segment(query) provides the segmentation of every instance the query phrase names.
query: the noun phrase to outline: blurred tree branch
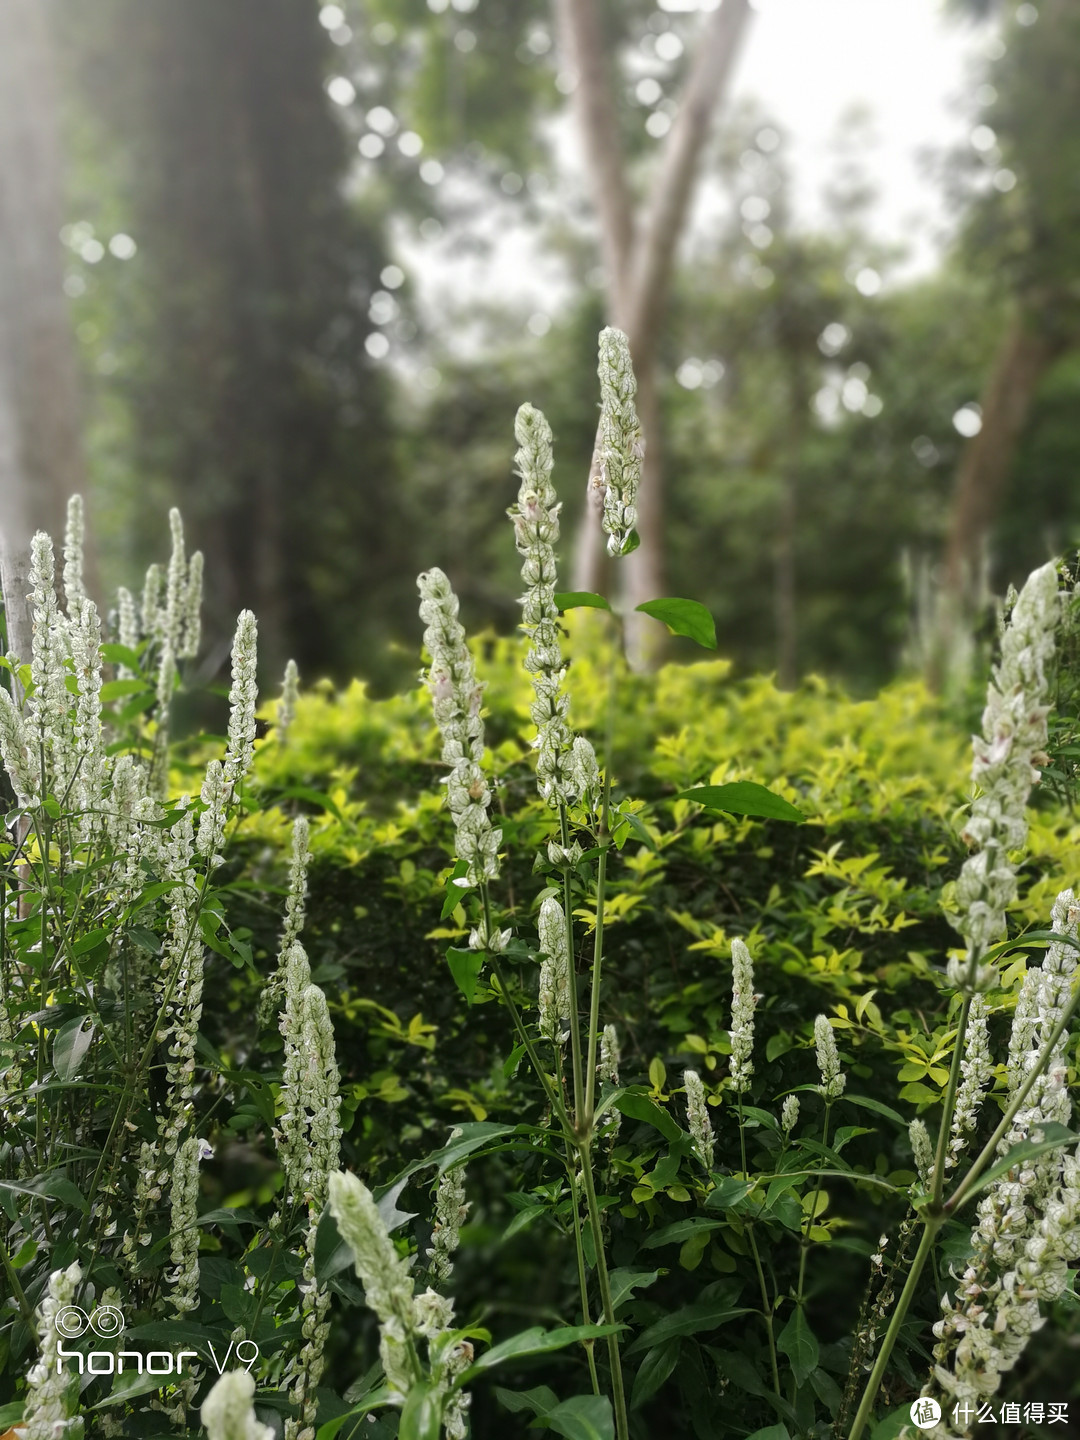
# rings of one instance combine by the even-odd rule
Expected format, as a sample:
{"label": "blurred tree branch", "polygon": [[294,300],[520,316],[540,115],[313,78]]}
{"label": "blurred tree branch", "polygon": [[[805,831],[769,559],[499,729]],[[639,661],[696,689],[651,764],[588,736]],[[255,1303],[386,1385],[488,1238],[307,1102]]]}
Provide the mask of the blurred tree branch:
{"label": "blurred tree branch", "polygon": [[[638,382],[638,407],[647,442],[639,508],[640,547],[627,560],[624,602],[629,612],[641,601],[663,594],[663,482],[657,371],[657,344],[679,238],[683,232],[711,121],[722,99],[751,13],[749,0],[727,0],[707,21],[640,217],[636,217],[618,128],[612,68],[607,58],[602,17],[597,0],[555,0],[561,43],[576,73],[575,111],[593,187],[607,277],[607,306],[611,320],[628,334]],[[596,590],[603,562],[598,515],[588,502],[579,533],[573,580],[575,589]],[[648,662],[659,650],[659,627],[642,620],[628,629],[632,659],[639,664]]]}

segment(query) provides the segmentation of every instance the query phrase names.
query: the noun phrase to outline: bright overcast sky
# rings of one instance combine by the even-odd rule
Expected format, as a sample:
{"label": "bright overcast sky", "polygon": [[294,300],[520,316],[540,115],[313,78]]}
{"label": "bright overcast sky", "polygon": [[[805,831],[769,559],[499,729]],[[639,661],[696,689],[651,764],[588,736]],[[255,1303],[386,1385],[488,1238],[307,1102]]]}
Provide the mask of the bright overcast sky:
{"label": "bright overcast sky", "polygon": [[956,143],[971,125],[960,102],[970,88],[974,60],[985,44],[987,30],[946,17],[939,0],[757,0],[757,11],[735,78],[734,98],[754,97],[781,122],[792,138],[792,169],[804,218],[814,219],[817,199],[830,167],[829,149],[843,115],[857,104],[868,107],[878,143],[869,159],[881,195],[873,226],[882,238],[927,239],[925,226],[940,223],[943,212],[937,185],[920,171],[919,152]]}
{"label": "bright overcast sky", "polygon": [[[834,145],[844,117],[859,105],[869,111],[874,142],[864,159],[880,194],[870,221],[879,240],[904,242],[911,252],[908,269],[932,266],[946,219],[939,186],[920,164],[920,152],[945,149],[962,140],[970,125],[972,76],[990,33],[946,17],[940,0],[751,0],[757,10],[736,67],[731,102],[752,99],[788,133],[798,215],[809,225],[821,219],[821,192],[835,166]],[[539,339],[565,291],[566,280],[557,261],[537,247],[535,234],[515,223],[514,208],[478,200],[470,231],[492,247],[487,254],[444,240],[427,244],[401,233],[398,247],[425,303],[481,297],[534,308],[529,330]],[[718,201],[706,185],[698,204],[699,224]],[[662,10],[691,9],[694,0],[657,0]],[[464,327],[458,343],[472,349]]]}

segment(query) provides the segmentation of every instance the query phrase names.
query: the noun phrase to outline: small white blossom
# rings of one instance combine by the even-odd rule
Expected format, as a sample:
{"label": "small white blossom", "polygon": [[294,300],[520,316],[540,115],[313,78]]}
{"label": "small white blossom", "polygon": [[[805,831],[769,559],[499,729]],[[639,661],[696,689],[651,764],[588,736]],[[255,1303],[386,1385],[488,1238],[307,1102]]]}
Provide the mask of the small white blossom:
{"label": "small white blossom", "polygon": [[274,1440],[274,1430],[256,1419],[253,1407],[255,1384],[253,1377],[245,1370],[225,1372],[216,1382],[204,1401],[200,1413],[209,1440]]}
{"label": "small white blossom", "polygon": [[75,619],[81,602],[86,596],[83,573],[85,528],[83,501],[81,495],[75,494],[68,499],[64,549],[64,564],[63,579],[67,613],[71,619]]}
{"label": "small white blossom", "polygon": [[228,727],[228,746],[224,766],[225,779],[235,790],[241,783],[253,759],[255,730],[255,712],[258,698],[257,679],[257,622],[252,612],[245,610],[239,615],[232,650],[232,683],[229,696],[230,712]]}
{"label": "small white blossom", "polygon": [[484,726],[480,715],[483,687],[478,683],[463,628],[457,618],[459,603],[444,573],[436,568],[417,578],[421,596],[420,615],[426,626],[424,640],[432,661],[425,680],[432,698],[434,718],[443,738],[442,760],[451,767],[447,780],[447,802],[455,824],[458,856],[467,863],[470,884],[497,877],[499,869],[498,851],[502,833],[491,825],[489,811],[491,792],[480,764],[484,753]]}
{"label": "small white blossom", "polygon": [[972,778],[978,788],[962,836],[975,851],[964,864],[955,889],[960,914],[954,924],[967,941],[967,955],[948,962],[949,983],[966,990],[985,990],[992,983],[993,969],[982,963],[981,955],[1005,935],[1005,912],[1016,895],[1016,872],[1007,852],[1020,848],[1027,838],[1026,804],[1032,784],[1040,779],[1036,764],[1046,764],[1048,669],[1053,658],[1060,608],[1056,564],[1050,563],[1032,573],[1020,593],[1002,637],[1000,662],[994,669],[983,714],[982,736],[974,736]]}
{"label": "small white blossom", "polygon": [[613,557],[621,554],[637,522],[636,498],[640,482],[644,442],[634,403],[636,385],[627,337],[619,330],[609,327],[601,331],[599,339],[599,374],[601,393],[601,411],[598,440],[599,448],[599,469],[592,482],[593,493],[603,504],[602,528],[608,536],[607,550]]}
{"label": "small white blossom", "polygon": [[753,1071],[752,1054],[756,1000],[752,959],[744,942],[736,937],[732,943],[733,986],[732,993],[732,1026],[730,1032],[731,1053],[730,1060],[730,1076],[732,1087],[739,1094],[749,1088],[749,1081]]}
{"label": "small white blossom", "polygon": [[687,1069],[682,1076],[686,1097],[688,1129],[696,1145],[699,1157],[710,1172],[714,1165],[715,1141],[702,1082],[698,1073],[692,1069]]}
{"label": "small white blossom", "polygon": [[299,692],[299,673],[295,660],[289,658],[285,669],[281,696],[278,702],[276,731],[279,742],[284,745],[295,716]]}
{"label": "small white blossom", "polygon": [[545,956],[541,964],[539,988],[539,1028],[542,1035],[554,1043],[559,1043],[570,1019],[570,1003],[571,963],[565,914],[561,903],[554,896],[548,896],[541,904],[538,926],[540,948]]}
{"label": "small white blossom", "polygon": [[925,1123],[920,1119],[913,1119],[909,1125],[909,1137],[912,1148],[916,1170],[923,1189],[929,1189],[932,1178],[935,1160],[933,1147]]}
{"label": "small white blossom", "polygon": [[790,1135],[798,1121],[800,1108],[799,1098],[795,1095],[789,1095],[784,1100],[781,1112],[781,1124],[785,1134]]}
{"label": "small white blossom", "polygon": [[39,775],[31,754],[30,738],[22,716],[8,690],[0,687],[0,754],[19,805],[29,806],[39,790]]}
{"label": "small white blossom", "polygon": [[203,591],[204,557],[200,550],[191,554],[184,591],[179,647],[177,651],[179,658],[192,659],[197,656],[201,638],[201,612]]}
{"label": "small white blossom", "polygon": [[57,1356],[58,1347],[66,1337],[57,1330],[56,1321],[60,1312],[74,1303],[76,1288],[83,1276],[78,1262],[73,1262],[67,1269],[54,1271],[50,1277],[46,1294],[37,1312],[37,1326],[41,1355],[27,1374],[27,1394],[19,1430],[20,1440],[82,1440],[83,1420],[75,1414],[78,1403],[78,1376],[59,1363]]}
{"label": "small white blossom", "polygon": [[821,1078],[821,1094],[828,1099],[836,1099],[843,1093],[846,1083],[846,1077],[841,1073],[839,1056],[833,1030],[826,1015],[819,1015],[815,1018],[814,1031],[817,1064]]}
{"label": "small white blossom", "polygon": [[[441,1280],[448,1280],[453,1268],[452,1257],[460,1242],[460,1228],[466,1217],[469,1206],[465,1201],[464,1166],[455,1166],[444,1172],[439,1179],[436,1192],[435,1211],[431,1248],[427,1251],[432,1275]],[[448,1328],[449,1321],[444,1321],[439,1328]]]}

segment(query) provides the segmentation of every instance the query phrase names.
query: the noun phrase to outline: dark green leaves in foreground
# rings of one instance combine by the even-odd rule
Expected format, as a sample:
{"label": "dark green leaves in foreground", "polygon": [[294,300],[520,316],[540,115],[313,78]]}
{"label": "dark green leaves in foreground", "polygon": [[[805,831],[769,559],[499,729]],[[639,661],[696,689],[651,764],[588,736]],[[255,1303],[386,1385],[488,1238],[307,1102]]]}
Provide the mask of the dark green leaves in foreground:
{"label": "dark green leaves in foreground", "polygon": [[679,792],[676,798],[692,800],[708,809],[754,817],[777,819],[798,823],[806,819],[800,810],[758,782],[740,781],[722,785],[701,786]]}

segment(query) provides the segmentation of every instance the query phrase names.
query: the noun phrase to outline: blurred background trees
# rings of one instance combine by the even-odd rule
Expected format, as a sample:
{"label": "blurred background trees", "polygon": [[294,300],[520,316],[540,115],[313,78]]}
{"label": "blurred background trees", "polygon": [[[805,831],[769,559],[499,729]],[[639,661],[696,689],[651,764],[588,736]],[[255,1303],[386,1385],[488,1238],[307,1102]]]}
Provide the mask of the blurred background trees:
{"label": "blurred background trees", "polygon": [[[155,546],[163,504],[178,502],[207,561],[219,657],[240,606],[258,609],[269,669],[293,653],[309,678],[362,673],[386,687],[414,671],[413,575],[436,562],[460,585],[469,622],[513,626],[514,556],[505,534],[515,405],[527,397],[550,414],[570,545],[578,531],[578,583],[604,583],[581,525],[595,426],[594,334],[613,318],[634,337],[650,441],[642,546],[630,589],[694,594],[715,612],[721,646],[741,667],[774,670],[786,686],[815,669],[867,690],[916,657],[934,664],[934,628],[971,610],[978,576],[998,590],[1076,534],[1078,215],[1080,18],[1067,0],[954,6],[979,37],[979,57],[960,98],[971,143],[937,157],[937,184],[950,198],[953,236],[928,265],[907,263],[904,235],[881,237],[864,115],[850,116],[814,221],[797,202],[796,149],[766,110],[728,94],[741,50],[766,41],[747,0],[692,6],[681,0],[342,0],[336,4],[52,0],[47,8],[18,0],[3,11],[0,131],[0,499],[46,518],[76,482],[88,492],[104,582],[130,578]],[[514,283],[529,269],[550,296],[537,314]],[[472,252],[491,267],[485,284],[461,287],[460,264]]]}

